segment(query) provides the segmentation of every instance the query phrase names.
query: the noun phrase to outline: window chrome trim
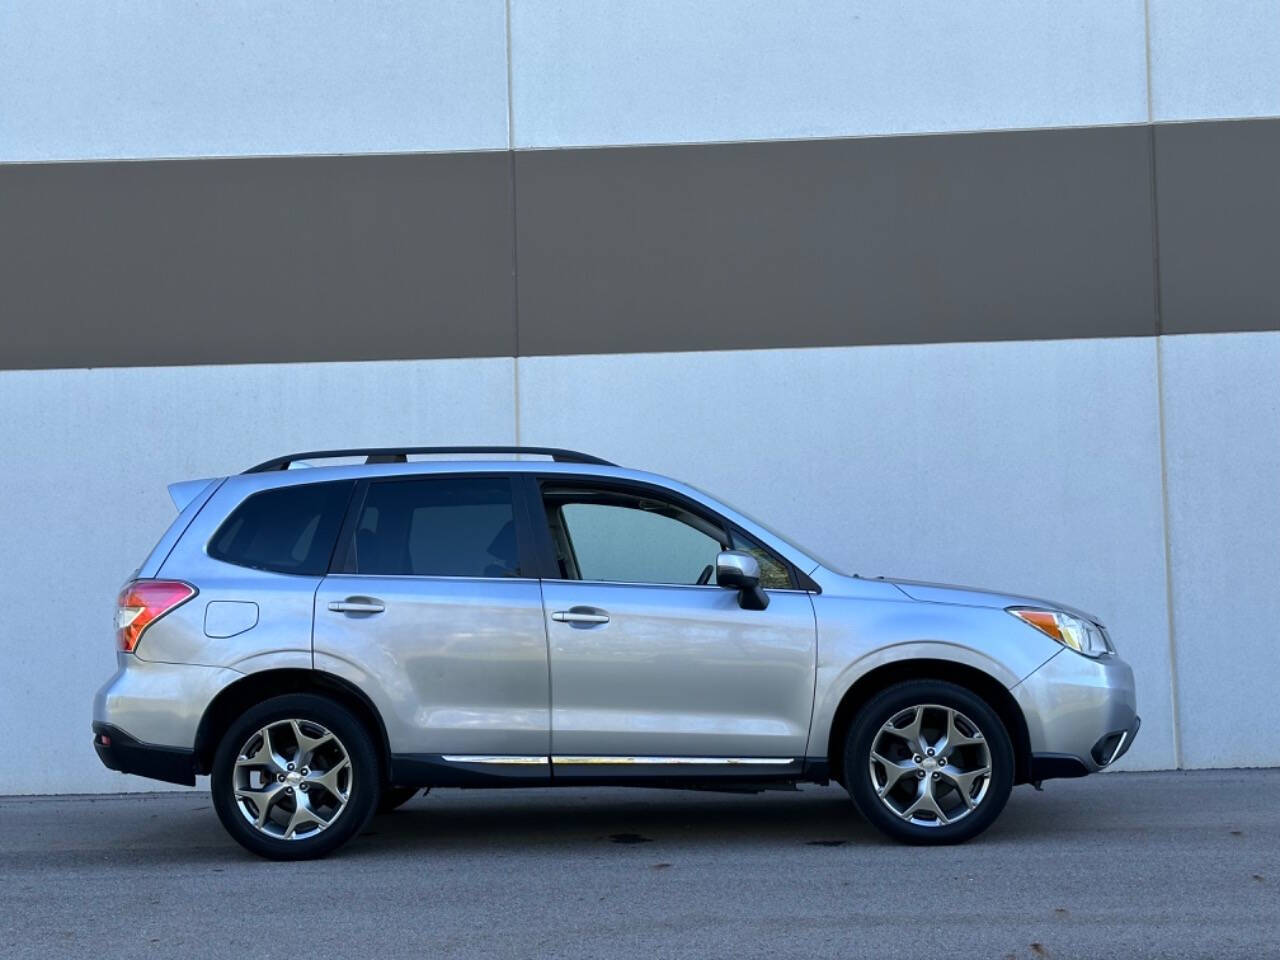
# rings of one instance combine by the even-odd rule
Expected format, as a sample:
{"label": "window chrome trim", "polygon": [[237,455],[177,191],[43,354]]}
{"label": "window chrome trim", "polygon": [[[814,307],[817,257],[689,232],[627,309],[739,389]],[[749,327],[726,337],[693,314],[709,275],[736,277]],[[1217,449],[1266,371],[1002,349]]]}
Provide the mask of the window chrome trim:
{"label": "window chrome trim", "polygon": [[[624,581],[577,579],[542,578],[542,582],[560,584],[603,585],[608,586],[639,587],[670,588],[724,591],[727,595],[735,592],[734,588],[723,587],[715,583],[699,584],[661,583],[645,581]],[[778,588],[761,586],[768,593],[810,594],[814,592],[798,588]]]}
{"label": "window chrome trim", "polygon": [[384,574],[334,572],[324,575],[330,578],[341,578],[414,581],[446,581],[490,582],[536,583],[540,581],[534,577],[495,577],[448,575],[385,574]]}
{"label": "window chrome trim", "polygon": [[[735,529],[740,530],[786,566],[796,585],[788,588],[772,588],[780,591],[808,594],[821,593],[800,585],[800,577],[806,577],[812,582],[812,570],[808,572],[790,556],[790,552],[798,553],[817,568],[823,565],[803,550],[703,491],[664,477],[647,476],[638,478],[624,475],[604,474],[587,471],[567,471],[541,472],[542,463],[529,461],[530,470],[522,471],[535,479],[537,515],[531,519],[535,527],[541,526],[547,533],[545,548],[551,546],[548,514],[542,492],[543,484],[559,481],[574,485],[586,486],[596,483],[637,496],[647,495],[697,515],[717,526],[731,538]],[[657,586],[719,586],[715,584],[651,584]],[[615,582],[579,579],[561,582],[604,583]],[[782,550],[773,541],[780,541],[790,549]],[[673,482],[688,489],[672,489]],[[562,580],[555,577],[541,579]]]}

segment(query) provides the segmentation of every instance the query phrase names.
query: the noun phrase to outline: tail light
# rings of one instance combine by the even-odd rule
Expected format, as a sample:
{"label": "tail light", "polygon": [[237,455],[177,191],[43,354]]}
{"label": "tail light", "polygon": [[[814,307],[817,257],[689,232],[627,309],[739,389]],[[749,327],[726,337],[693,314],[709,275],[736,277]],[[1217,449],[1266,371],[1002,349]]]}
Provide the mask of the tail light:
{"label": "tail light", "polygon": [[196,588],[185,582],[162,580],[137,580],[126,584],[119,596],[116,617],[117,639],[119,650],[133,653],[146,627],[197,594]]}

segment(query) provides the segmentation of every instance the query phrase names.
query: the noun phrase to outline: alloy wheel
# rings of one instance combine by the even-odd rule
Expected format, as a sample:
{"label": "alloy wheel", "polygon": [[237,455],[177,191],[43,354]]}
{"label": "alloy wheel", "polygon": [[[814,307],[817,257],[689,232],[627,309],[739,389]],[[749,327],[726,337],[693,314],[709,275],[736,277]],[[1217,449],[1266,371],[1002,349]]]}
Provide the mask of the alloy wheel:
{"label": "alloy wheel", "polygon": [[991,783],[992,761],[987,739],[977,724],[955,708],[934,704],[920,704],[899,711],[881,726],[873,741],[869,761],[872,784],[881,803],[898,818],[920,827],[943,827],[966,818],[981,805]]}
{"label": "alloy wheel", "polygon": [[304,841],[330,827],[347,807],[352,787],[352,765],[346,748],[335,734],[311,720],[284,719],[266,724],[248,738],[238,752],[234,767],[233,786],[236,806],[244,817],[257,831],[275,839]]}

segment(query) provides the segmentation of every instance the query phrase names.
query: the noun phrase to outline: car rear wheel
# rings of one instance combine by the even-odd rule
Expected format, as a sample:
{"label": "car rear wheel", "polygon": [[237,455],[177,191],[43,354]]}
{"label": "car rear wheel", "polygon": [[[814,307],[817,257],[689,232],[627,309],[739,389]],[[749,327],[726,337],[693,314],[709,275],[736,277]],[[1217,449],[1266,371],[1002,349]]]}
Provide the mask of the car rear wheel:
{"label": "car rear wheel", "polygon": [[879,693],[858,712],[847,736],[844,758],[845,783],[856,806],[867,820],[893,838],[915,844],[942,844],[962,842],[982,833],[998,817],[1012,790],[1014,759],[1011,740],[998,716],[982,699],[963,687],[942,681],[919,680],[897,684]]}
{"label": "car rear wheel", "polygon": [[327,698],[309,694],[293,694],[272,698],[248,710],[225,732],[215,754],[210,783],[214,808],[225,828],[242,846],[263,857],[281,860],[310,859],[326,855],[363,829],[379,802],[380,784],[374,743],[362,724],[348,710]]}

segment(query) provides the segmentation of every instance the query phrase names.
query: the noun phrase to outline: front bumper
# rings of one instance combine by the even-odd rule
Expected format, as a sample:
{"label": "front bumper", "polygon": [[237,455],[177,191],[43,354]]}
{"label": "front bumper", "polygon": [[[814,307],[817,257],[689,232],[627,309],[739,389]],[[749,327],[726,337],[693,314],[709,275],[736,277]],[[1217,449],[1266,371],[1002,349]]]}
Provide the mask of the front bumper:
{"label": "front bumper", "polygon": [[1131,667],[1117,656],[1087,658],[1065,648],[1011,690],[1027,722],[1031,756],[1027,779],[1034,781],[1054,778],[1083,776],[1110,766],[1127,752],[1139,730],[1134,679]]}

